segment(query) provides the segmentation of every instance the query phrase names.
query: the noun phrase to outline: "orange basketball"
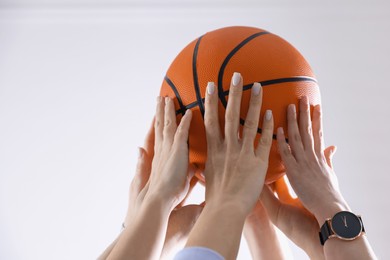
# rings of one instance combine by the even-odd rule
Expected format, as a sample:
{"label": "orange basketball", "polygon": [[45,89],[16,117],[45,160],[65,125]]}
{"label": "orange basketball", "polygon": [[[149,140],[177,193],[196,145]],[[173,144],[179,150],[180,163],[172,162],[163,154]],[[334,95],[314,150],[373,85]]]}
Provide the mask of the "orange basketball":
{"label": "orange basketball", "polygon": [[[174,99],[178,123],[187,109],[192,109],[193,115],[189,135],[189,156],[190,162],[203,171],[207,155],[207,150],[205,130],[203,119],[204,113],[204,99],[207,83],[212,80],[218,88],[219,96],[219,118],[222,135],[224,131],[224,119],[231,79],[234,72],[240,72],[244,82],[241,107],[240,131],[241,135],[249,104],[250,96],[250,90],[254,82],[260,82],[263,88],[263,102],[261,112],[261,119],[268,108],[273,111],[275,129],[281,126],[287,129],[286,109],[289,104],[295,103],[298,109],[298,101],[300,97],[307,95],[312,106],[320,103],[320,94],[316,79],[308,63],[300,53],[290,44],[279,36],[258,28],[236,26],[223,28],[209,32],[196,39],[183,49],[173,61],[167,72],[160,91],[160,96],[168,96]],[[275,134],[271,150],[269,166],[265,182],[270,183],[278,179],[284,174],[285,170],[277,149],[276,136]],[[256,145],[261,135],[262,120],[260,120],[257,137],[255,141]],[[199,174],[198,178],[204,182],[203,176]]]}

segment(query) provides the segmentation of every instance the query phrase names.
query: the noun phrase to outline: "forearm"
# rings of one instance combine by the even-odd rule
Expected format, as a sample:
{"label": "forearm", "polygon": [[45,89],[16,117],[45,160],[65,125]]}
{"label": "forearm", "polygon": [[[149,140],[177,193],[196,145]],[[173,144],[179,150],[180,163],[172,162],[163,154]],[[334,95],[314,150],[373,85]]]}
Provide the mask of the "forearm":
{"label": "forearm", "polygon": [[287,254],[281,244],[277,233],[274,226],[269,219],[265,210],[265,209],[260,210],[256,210],[255,214],[247,217],[244,227],[244,235],[248,244],[252,257],[252,259],[256,260],[267,259],[287,259]]}
{"label": "forearm", "polygon": [[186,247],[190,247],[194,246],[201,247],[207,247],[219,253],[226,259],[236,259],[241,238],[243,227],[247,213],[239,208],[236,204],[223,202],[214,206],[207,203],[196,223],[189,236]]}
{"label": "forearm", "polygon": [[171,208],[159,199],[154,198],[146,199],[146,198],[138,214],[134,217],[133,222],[128,225],[123,231],[120,237],[109,256],[107,259],[158,259],[160,256],[164,240]]}

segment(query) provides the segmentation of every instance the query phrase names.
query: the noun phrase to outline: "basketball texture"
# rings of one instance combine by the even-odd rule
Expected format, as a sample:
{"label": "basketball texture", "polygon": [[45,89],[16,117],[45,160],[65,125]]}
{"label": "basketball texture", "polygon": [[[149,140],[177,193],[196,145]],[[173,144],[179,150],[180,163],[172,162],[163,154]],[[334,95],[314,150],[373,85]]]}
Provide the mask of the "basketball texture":
{"label": "basketball texture", "polygon": [[[203,171],[207,156],[206,134],[203,120],[205,108],[204,103],[206,86],[209,81],[215,82],[218,88],[219,96],[219,121],[223,135],[225,111],[227,104],[231,79],[234,72],[240,72],[244,82],[241,106],[240,123],[240,134],[241,134],[249,104],[250,96],[250,90],[254,82],[260,82],[263,88],[263,100],[261,112],[261,119],[268,108],[273,111],[275,130],[280,126],[284,127],[286,134],[287,126],[286,109],[289,104],[296,104],[299,111],[298,103],[299,98],[305,95],[309,97],[310,105],[320,104],[320,92],[314,75],[308,63],[300,53],[290,44],[279,36],[258,28],[237,26],[223,28],[209,32],[196,39],[184,48],[177,56],[169,67],[161,87],[160,95],[174,98],[178,123],[187,109],[192,109],[193,115],[189,135],[189,156],[190,162]],[[285,171],[277,147],[275,133],[270,156],[269,166],[266,178],[266,183],[270,183],[281,177]],[[261,135],[262,119],[260,121],[255,142],[256,146]],[[199,174],[197,176],[200,180],[204,181],[203,175]]]}

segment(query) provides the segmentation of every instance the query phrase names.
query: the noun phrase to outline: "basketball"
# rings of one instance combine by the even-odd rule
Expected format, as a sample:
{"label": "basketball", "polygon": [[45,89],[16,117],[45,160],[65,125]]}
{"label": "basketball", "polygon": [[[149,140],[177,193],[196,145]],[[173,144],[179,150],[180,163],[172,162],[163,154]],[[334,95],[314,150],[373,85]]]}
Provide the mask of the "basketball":
{"label": "basketball", "polygon": [[[234,26],[223,28],[209,32],[189,43],[175,58],[167,71],[160,90],[160,96],[168,96],[174,99],[178,124],[187,109],[192,109],[193,115],[189,135],[189,161],[203,172],[207,156],[206,134],[203,120],[205,111],[204,102],[207,83],[211,81],[215,83],[219,93],[219,121],[223,135],[225,113],[231,79],[234,72],[240,72],[243,78],[243,90],[240,117],[240,133],[241,137],[250,98],[250,90],[254,82],[260,82],[263,88],[263,99],[261,111],[261,117],[255,142],[257,144],[261,135],[262,119],[266,109],[272,110],[274,119],[274,138],[271,150],[268,170],[265,183],[271,183],[280,178],[285,172],[278,150],[276,140],[276,128],[282,126],[285,130],[287,136],[287,124],[286,109],[289,104],[296,104],[299,113],[298,101],[303,96],[308,96],[311,107],[320,103],[320,92],[314,75],[310,66],[303,56],[290,44],[280,37],[265,30],[251,27]],[[198,173],[197,177],[204,182],[204,177]]]}

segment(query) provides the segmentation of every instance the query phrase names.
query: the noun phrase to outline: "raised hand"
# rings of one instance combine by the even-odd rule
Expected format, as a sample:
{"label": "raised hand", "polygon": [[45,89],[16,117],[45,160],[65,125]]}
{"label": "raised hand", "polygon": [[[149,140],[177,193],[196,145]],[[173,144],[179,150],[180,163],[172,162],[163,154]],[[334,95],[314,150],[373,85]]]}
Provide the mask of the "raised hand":
{"label": "raised hand", "polygon": [[[283,128],[278,128],[277,135],[278,147],[284,164],[286,169],[286,174],[292,187],[297,195],[300,202],[292,203],[296,208],[289,208],[291,218],[297,218],[293,221],[307,220],[305,221],[311,225],[298,227],[299,232],[305,232],[307,236],[305,241],[304,235],[300,236],[292,231],[285,230],[290,235],[307,250],[308,254],[319,256],[319,250],[315,244],[314,230],[325,224],[326,219],[331,218],[337,213],[341,211],[350,211],[349,207],[340,192],[337,177],[332,167],[331,160],[325,155],[322,125],[322,114],[320,105],[315,106],[313,112],[313,121],[310,117],[310,105],[307,97],[303,97],[300,101],[299,125],[298,127],[297,116],[295,105],[289,105],[287,110],[289,144],[287,144],[284,133]],[[327,240],[323,248],[325,259],[375,259],[375,255],[373,252],[365,235],[356,237],[352,240],[347,241],[335,237]],[[303,210],[299,211],[299,203],[314,216],[317,223],[315,223],[314,219],[310,221],[310,215]],[[269,206],[273,204],[282,209],[282,207],[269,195]],[[313,249],[309,248],[308,244],[313,244]],[[321,244],[318,236],[317,244]]]}
{"label": "raised hand", "polygon": [[260,83],[254,83],[251,92],[251,98],[243,130],[242,138],[239,137],[240,114],[243,80],[239,73],[234,73],[229,92],[228,102],[225,115],[225,121],[224,138],[222,135],[218,120],[218,89],[212,82],[208,83],[205,102],[205,115],[204,119],[207,139],[207,159],[204,172],[206,183],[206,206],[190,234],[187,246],[201,246],[210,248],[219,253],[227,259],[232,259],[236,257],[243,227],[246,216],[251,212],[257,201],[262,189],[268,165],[269,152],[272,143],[273,127],[272,111],[267,110],[262,123],[262,136],[256,148],[254,143],[259,123],[262,95],[262,91]]}

